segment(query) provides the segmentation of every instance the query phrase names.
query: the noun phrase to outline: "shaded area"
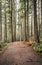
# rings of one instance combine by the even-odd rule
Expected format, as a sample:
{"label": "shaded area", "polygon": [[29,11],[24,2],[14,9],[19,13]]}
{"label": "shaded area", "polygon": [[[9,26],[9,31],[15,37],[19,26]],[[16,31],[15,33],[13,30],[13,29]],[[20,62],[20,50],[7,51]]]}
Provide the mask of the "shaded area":
{"label": "shaded area", "polygon": [[11,44],[10,45],[4,53],[0,55],[0,65],[42,65],[42,56],[38,55],[36,52],[34,52],[31,46],[26,45],[26,42],[15,42]]}

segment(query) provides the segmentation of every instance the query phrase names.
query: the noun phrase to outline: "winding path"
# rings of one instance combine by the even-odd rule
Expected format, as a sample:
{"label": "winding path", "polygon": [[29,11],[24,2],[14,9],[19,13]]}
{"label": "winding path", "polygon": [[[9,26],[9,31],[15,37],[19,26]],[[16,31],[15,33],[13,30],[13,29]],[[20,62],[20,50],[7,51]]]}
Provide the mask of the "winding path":
{"label": "winding path", "polygon": [[4,52],[4,54],[3,52],[1,56],[0,54],[0,65],[42,65],[42,56],[37,55],[37,53],[33,51],[32,47],[27,45],[26,46],[26,42],[13,42],[15,43],[11,43],[8,47]]}

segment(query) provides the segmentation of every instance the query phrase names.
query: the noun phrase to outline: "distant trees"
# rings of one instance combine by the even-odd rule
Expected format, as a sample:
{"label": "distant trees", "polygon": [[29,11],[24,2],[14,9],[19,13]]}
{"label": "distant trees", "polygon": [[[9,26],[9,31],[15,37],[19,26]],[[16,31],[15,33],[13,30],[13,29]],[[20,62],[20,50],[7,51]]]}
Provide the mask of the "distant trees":
{"label": "distant trees", "polygon": [[15,12],[16,14],[15,9],[15,1],[13,0],[10,1],[10,5],[11,13],[10,11],[11,17],[11,30],[12,42],[16,40],[16,16]]}
{"label": "distant trees", "polygon": [[[28,4],[29,6],[29,1],[27,0],[20,0],[21,5],[19,13],[20,11],[21,13],[21,9],[23,11],[21,15],[22,16],[21,19],[24,19],[24,25],[23,23],[24,27],[24,31],[25,33],[24,37],[25,41],[28,41],[29,37],[29,23],[28,25],[29,21],[28,15],[29,11],[28,13],[29,9],[28,6],[29,8]],[[22,7],[23,4],[24,7]],[[23,15],[23,13],[24,13],[24,14]]]}
{"label": "distant trees", "polygon": [[[16,37],[18,38],[19,36],[19,39],[25,41],[29,41],[29,39],[32,39],[32,36],[36,42],[40,42],[40,34],[42,33],[41,28],[40,24],[41,26],[42,24],[42,0],[38,1],[40,0],[19,0],[19,5],[18,3],[19,7],[17,12],[17,1],[18,0],[14,1],[16,0],[0,0],[0,40],[3,39],[1,40],[5,42],[9,41],[13,41],[11,42],[16,41]],[[18,22],[17,22],[16,18],[17,20],[17,14],[18,12]],[[16,34],[17,32],[18,34],[19,35]],[[16,35],[17,35],[18,36],[16,36]]]}
{"label": "distant trees", "polygon": [[16,31],[13,30],[16,30],[16,24],[15,11],[15,7],[14,0],[6,0],[2,1],[4,0],[0,1],[0,22],[1,20],[0,25],[0,32],[1,30],[0,35],[1,35],[0,38],[2,37],[2,41],[7,42],[8,41],[12,41],[12,42],[16,40]]}
{"label": "distant trees", "polygon": [[15,10],[16,7],[15,0],[11,0],[11,31],[12,37],[12,41],[16,41],[16,8]]}

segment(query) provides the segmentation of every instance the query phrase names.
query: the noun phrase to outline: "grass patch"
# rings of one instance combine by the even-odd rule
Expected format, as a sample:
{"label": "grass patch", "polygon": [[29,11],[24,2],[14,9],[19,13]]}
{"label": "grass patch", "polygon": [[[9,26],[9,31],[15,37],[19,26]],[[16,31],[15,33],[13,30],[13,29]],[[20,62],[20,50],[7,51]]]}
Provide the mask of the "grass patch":
{"label": "grass patch", "polygon": [[5,46],[7,46],[8,43],[1,42],[0,45],[0,51],[2,51]]}
{"label": "grass patch", "polygon": [[33,49],[38,52],[42,52],[42,42],[38,43],[34,43],[33,45]]}

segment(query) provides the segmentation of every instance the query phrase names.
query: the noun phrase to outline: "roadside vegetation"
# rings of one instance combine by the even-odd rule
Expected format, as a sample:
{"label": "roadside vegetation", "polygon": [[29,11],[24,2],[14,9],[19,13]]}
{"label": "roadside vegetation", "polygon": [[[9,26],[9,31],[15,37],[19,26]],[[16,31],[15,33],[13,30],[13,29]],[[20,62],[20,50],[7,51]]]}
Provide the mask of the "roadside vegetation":
{"label": "roadside vegetation", "polygon": [[1,51],[10,43],[8,42],[1,42],[0,45],[0,51]]}
{"label": "roadside vegetation", "polygon": [[34,43],[33,45],[33,49],[37,52],[42,52],[42,42],[38,43]]}

